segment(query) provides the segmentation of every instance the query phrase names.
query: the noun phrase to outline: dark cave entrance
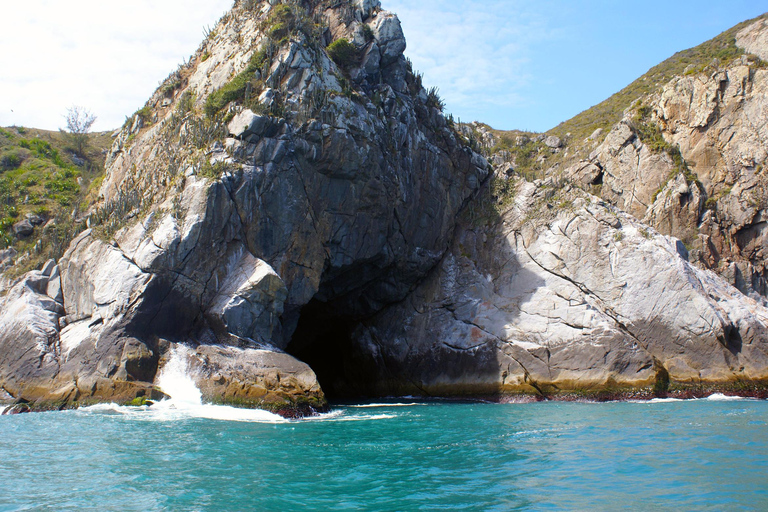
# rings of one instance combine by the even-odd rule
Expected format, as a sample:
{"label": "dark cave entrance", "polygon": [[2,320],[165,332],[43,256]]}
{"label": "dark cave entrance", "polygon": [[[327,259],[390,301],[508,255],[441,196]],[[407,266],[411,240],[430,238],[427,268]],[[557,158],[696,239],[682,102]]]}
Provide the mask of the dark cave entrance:
{"label": "dark cave entrance", "polygon": [[302,308],[296,329],[286,350],[290,354],[309,365],[313,370],[327,398],[332,400],[364,398],[374,396],[374,372],[369,358],[363,356],[360,350],[353,341],[353,334],[360,323],[360,318],[343,315],[330,304],[314,299]]}

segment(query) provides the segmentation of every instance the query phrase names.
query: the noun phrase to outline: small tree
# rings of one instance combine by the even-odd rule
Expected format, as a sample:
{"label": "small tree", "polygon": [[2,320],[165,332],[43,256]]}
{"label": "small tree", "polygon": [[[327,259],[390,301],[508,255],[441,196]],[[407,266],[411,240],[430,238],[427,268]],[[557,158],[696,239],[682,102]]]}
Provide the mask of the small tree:
{"label": "small tree", "polygon": [[72,106],[67,111],[66,120],[68,136],[77,154],[84,156],[84,152],[88,139],[88,134],[97,117],[89,111],[83,107],[77,106]]}

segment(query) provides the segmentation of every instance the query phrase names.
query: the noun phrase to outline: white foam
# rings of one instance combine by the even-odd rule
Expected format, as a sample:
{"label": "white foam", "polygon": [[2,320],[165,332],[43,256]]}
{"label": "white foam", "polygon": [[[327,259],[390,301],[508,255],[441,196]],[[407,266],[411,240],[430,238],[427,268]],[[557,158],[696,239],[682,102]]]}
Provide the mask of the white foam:
{"label": "white foam", "polygon": [[[684,399],[672,398],[655,398],[645,402],[646,403],[668,403],[681,402],[685,401]],[[642,403],[644,401],[637,401]]]}
{"label": "white foam", "polygon": [[170,358],[157,377],[156,382],[159,388],[165,393],[170,396],[175,406],[198,406],[202,405],[202,394],[189,374],[189,362],[191,355],[191,351],[187,346],[177,345],[172,351]]}
{"label": "white foam", "polygon": [[753,400],[750,398],[735,396],[731,396],[725,395],[721,393],[716,393],[704,398],[704,400],[713,401],[736,401]]}
{"label": "white foam", "polygon": [[189,374],[189,363],[192,353],[189,348],[182,346],[173,349],[170,359],[161,371],[156,380],[158,387],[170,397],[151,406],[131,407],[114,404],[100,404],[80,409],[87,413],[110,414],[119,414],[136,419],[152,421],[173,421],[196,418],[227,421],[270,423],[284,423],[289,421],[274,413],[257,409],[246,409],[220,405],[204,404],[202,400],[202,394]]}
{"label": "white foam", "polygon": [[379,414],[377,415],[361,415],[341,416],[335,419],[335,421],[369,421],[378,420],[398,418],[396,414]]}

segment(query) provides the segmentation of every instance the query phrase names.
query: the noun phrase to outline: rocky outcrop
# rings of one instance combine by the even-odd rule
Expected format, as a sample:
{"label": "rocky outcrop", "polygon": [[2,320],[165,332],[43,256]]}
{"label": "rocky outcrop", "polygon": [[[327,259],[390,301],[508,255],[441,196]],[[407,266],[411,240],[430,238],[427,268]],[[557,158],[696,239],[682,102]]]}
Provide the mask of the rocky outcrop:
{"label": "rocky outcrop", "polygon": [[[714,270],[751,297],[765,302],[768,273],[765,264],[768,236],[765,226],[768,203],[765,171],[767,138],[765,109],[768,98],[768,73],[755,58],[745,56],[726,68],[711,67],[700,73],[692,73],[672,79],[659,93],[644,99],[626,114],[625,119],[614,128],[589,158],[566,170],[565,174],[613,204],[650,224],[661,232],[682,239],[692,253],[692,260],[702,267]],[[761,54],[765,20],[761,19],[739,32],[738,43],[752,53]],[[683,166],[673,158],[675,151],[679,152]],[[641,132],[652,140],[642,140]],[[645,109],[642,116],[637,109]]]}
{"label": "rocky outcrop", "polygon": [[[497,144],[496,134],[482,125],[454,126],[402,54],[406,46],[399,20],[373,0],[280,2],[239,1],[210,34],[189,64],[171,75],[116,136],[100,192],[101,200],[63,257],[13,284],[0,281],[0,386],[17,402],[31,408],[161,396],[161,370],[176,350],[188,355],[187,370],[207,401],[273,409],[291,416],[325,408],[326,395],[461,395],[536,394],[646,388],[662,392],[670,385],[768,381],[768,312],[759,300],[764,277],[763,94],[764,69],[753,58],[716,73],[682,76],[626,115],[589,157],[549,179],[530,183],[513,175],[518,162],[501,157],[496,174],[476,150]],[[567,138],[521,133],[505,147],[522,160],[553,161],[568,157]],[[759,301],[748,298],[706,268],[713,268]]]}
{"label": "rocky outcrop", "polygon": [[768,377],[768,311],[710,272],[697,268],[686,261],[687,252],[680,241],[659,234],[633,218],[570,186],[560,187],[553,181],[534,184],[519,180],[513,206],[490,225],[466,219],[442,265],[407,300],[367,321],[353,335],[357,364],[365,367],[373,394],[424,393],[434,395],[567,392],[645,387],[668,378],[674,383],[723,383],[738,380],[761,380]]}
{"label": "rocky outcrop", "polygon": [[[171,342],[193,346],[202,360],[199,381],[205,399],[281,409],[309,396],[315,406],[325,403],[312,370],[286,353],[305,307],[340,313],[348,319],[362,318],[404,298],[439,261],[450,245],[458,213],[489,173],[484,158],[470,150],[438,109],[427,104],[427,95],[402,53],[406,44],[396,15],[381,10],[377,2],[343,3],[305,2],[303,7],[272,2],[241,2],[224,18],[188,68],[170,78],[149,102],[152,114],[137,115],[116,138],[101,191],[104,204],[89,217],[90,229],[75,239],[59,264],[63,302],[59,328],[50,330],[48,342],[57,372],[48,371],[49,385],[27,399],[72,401],[105,396],[81,388],[104,382],[127,383],[150,390]],[[356,45],[357,59],[340,67],[325,53],[325,45],[343,36]],[[221,94],[247,82],[229,103],[216,103]],[[68,393],[51,394],[66,380]],[[278,23],[291,28],[287,37],[277,30]]]}

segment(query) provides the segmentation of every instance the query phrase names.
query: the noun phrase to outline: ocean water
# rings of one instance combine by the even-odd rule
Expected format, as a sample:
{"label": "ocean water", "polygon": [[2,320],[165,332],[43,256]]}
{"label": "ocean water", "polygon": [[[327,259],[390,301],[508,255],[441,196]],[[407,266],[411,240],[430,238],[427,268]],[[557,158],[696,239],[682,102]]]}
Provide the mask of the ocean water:
{"label": "ocean water", "polygon": [[[717,397],[687,401],[666,400],[641,403],[561,403],[504,404],[408,401],[340,406],[318,418],[290,422],[272,414],[202,404],[188,385],[163,375],[166,388],[176,391],[175,399],[149,407],[133,408],[103,405],[73,411],[0,416],[0,510],[199,511],[243,510],[276,511],[313,510],[768,510],[768,402]],[[182,382],[183,367],[175,369]]]}

